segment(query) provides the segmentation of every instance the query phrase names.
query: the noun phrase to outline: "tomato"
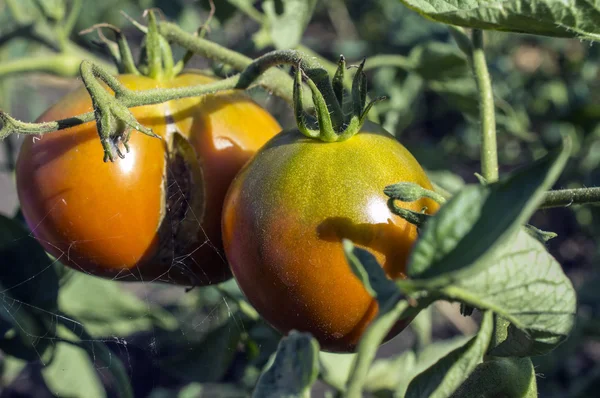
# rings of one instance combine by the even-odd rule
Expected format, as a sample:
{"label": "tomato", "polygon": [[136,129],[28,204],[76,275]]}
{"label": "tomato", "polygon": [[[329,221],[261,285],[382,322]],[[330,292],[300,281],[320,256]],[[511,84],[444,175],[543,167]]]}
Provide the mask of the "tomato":
{"label": "tomato", "polygon": [[[152,138],[137,132],[131,133],[130,152],[113,163],[102,163],[103,151],[94,121],[39,137],[27,137],[18,156],[16,175],[18,195],[24,216],[33,233],[48,252],[70,267],[95,275],[126,280],[156,280],[188,285],[204,285],[230,279],[231,274],[222,251],[220,224],[222,204],[229,184],[239,170],[255,152],[281,129],[273,117],[241,91],[229,91],[201,97],[181,99],[162,104],[132,108],[132,113],[144,125],[153,129],[163,140]],[[121,75],[117,78],[128,88],[136,90],[204,84],[215,80],[199,73],[189,72],[161,82],[144,76]],[[92,111],[92,104],[88,94],[83,86],[61,99],[39,118],[38,122],[61,119]],[[178,161],[170,145],[175,132],[186,138],[195,159],[191,163]],[[190,170],[200,169],[200,184],[194,184]],[[203,205],[194,207],[190,203],[193,198]]]}
{"label": "tomato", "polygon": [[[354,136],[344,141],[329,143],[305,137],[296,129],[285,131],[270,140],[240,172],[231,185],[224,203],[222,230],[225,252],[235,278],[249,301],[267,322],[285,334],[293,329],[310,332],[320,342],[322,350],[338,352],[354,351],[361,335],[378,311],[378,305],[351,270],[344,256],[342,239],[346,238],[374,254],[390,278],[403,278],[408,256],[417,235],[416,227],[390,212],[383,190],[387,185],[404,181],[417,183],[428,190],[432,187],[425,173],[413,156],[392,136],[376,125],[368,123]],[[429,215],[437,210],[439,206],[428,198],[401,205],[418,212],[426,207]],[[388,339],[403,330],[411,320],[401,320],[394,328]]]}

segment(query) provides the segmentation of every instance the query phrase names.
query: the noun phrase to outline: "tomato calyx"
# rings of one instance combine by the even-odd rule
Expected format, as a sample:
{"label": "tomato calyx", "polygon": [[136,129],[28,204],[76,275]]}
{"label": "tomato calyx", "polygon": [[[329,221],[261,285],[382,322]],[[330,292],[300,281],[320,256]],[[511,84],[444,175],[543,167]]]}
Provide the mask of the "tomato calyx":
{"label": "tomato calyx", "polygon": [[148,9],[144,13],[148,18],[148,25],[145,31],[145,36],[142,45],[139,66],[140,71],[145,75],[156,80],[169,79],[174,77],[174,64],[172,52],[169,44],[163,36],[159,33],[156,15],[156,10]]}
{"label": "tomato calyx", "polygon": [[[125,105],[118,100],[124,93],[115,88],[115,101],[98,80],[102,81],[110,87],[119,87],[119,83],[113,84],[115,79],[101,68],[89,62],[83,61],[80,68],[82,79],[92,99],[97,127],[104,151],[104,162],[114,161],[116,156],[123,159],[129,151],[128,143],[132,130],[136,130],[154,138],[161,138],[149,129],[138,122]],[[143,75],[158,80],[174,78],[174,63],[170,45],[159,32],[156,17],[154,10],[147,10],[144,15],[148,15],[149,25],[145,27],[136,23],[136,27],[145,33],[140,59],[137,67],[133,59],[131,50],[125,37],[119,29],[109,24],[98,24],[81,33],[88,33],[97,29],[102,45],[109,51],[120,73],[130,73],[136,75]],[[101,32],[101,28],[108,28],[114,32],[116,39],[116,43],[109,41]]]}
{"label": "tomato calyx", "polygon": [[[303,69],[299,62],[296,66],[293,93],[294,112],[298,128],[301,133],[310,138],[319,139],[325,142],[337,142],[346,140],[358,133],[365,123],[368,113],[374,104],[388,97],[379,97],[366,104],[367,92],[367,81],[364,69],[365,59],[358,66],[353,79],[351,94],[348,99],[345,94],[343,85],[346,70],[353,66],[347,67],[345,58],[342,54],[338,63],[338,67],[331,81],[325,89],[320,89],[314,81]],[[303,80],[309,86],[315,107],[316,119],[305,112],[302,97],[302,86]],[[344,112],[346,108],[350,108],[348,112]]]}
{"label": "tomato calyx", "polygon": [[[94,109],[96,123],[98,131],[104,151],[104,162],[113,161],[115,152],[120,158],[125,158],[120,146],[122,145],[127,153],[129,150],[128,143],[130,135],[132,129],[139,131],[151,137],[160,139],[160,136],[154,133],[151,129],[144,126],[139,123],[126,106],[119,101],[115,101],[110,94],[100,83],[97,79],[98,78],[108,84],[117,80],[101,68],[88,61],[83,61],[80,67],[82,79],[90,95]],[[118,99],[121,93],[117,91],[114,96]]]}

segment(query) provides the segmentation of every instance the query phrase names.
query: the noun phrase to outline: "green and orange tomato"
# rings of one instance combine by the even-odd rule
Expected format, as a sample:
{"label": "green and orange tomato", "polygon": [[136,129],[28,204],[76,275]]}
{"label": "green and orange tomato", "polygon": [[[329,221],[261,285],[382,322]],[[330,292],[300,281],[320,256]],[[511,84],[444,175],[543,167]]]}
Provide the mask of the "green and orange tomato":
{"label": "green and orange tomato", "polygon": [[[383,190],[387,185],[400,182],[414,182],[427,189],[433,189],[423,169],[405,147],[379,126],[367,122],[359,133],[344,141],[328,143],[305,137],[296,129],[284,131],[268,142],[241,171],[232,183],[224,204],[222,227],[225,251],[235,278],[249,301],[266,320],[277,329],[285,333],[293,329],[312,333],[325,351],[354,351],[361,336],[378,311],[378,305],[351,270],[343,252],[342,239],[348,239],[374,254],[390,278],[406,278],[405,270],[409,253],[417,237],[417,228],[389,210]],[[438,204],[428,198],[403,204],[402,207],[418,212],[434,213],[438,208]],[[410,320],[399,320],[388,337],[392,337],[404,329]]]}

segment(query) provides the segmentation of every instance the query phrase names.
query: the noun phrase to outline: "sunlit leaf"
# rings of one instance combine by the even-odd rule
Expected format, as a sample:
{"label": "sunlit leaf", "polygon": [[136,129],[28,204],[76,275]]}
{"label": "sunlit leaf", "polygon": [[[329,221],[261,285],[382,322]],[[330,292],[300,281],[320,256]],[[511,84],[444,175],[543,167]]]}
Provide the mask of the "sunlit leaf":
{"label": "sunlit leaf", "polygon": [[418,279],[428,279],[430,284],[435,283],[439,285],[449,284],[460,276],[474,275],[489,265],[487,261],[493,256],[494,251],[504,243],[536,210],[546,190],[552,187],[565,165],[570,153],[570,141],[566,140],[563,147],[494,184],[486,185],[472,185],[464,188],[441,208],[436,215],[429,220],[413,250],[408,267],[409,278]]}
{"label": "sunlit leaf", "polygon": [[489,313],[484,316],[480,329],[476,335],[470,339],[462,346],[452,351],[440,359],[432,366],[412,380],[408,387],[406,395],[407,398],[417,397],[444,398],[450,395],[467,379],[470,374],[482,360],[490,341],[493,328],[493,323],[491,313]]}
{"label": "sunlit leaf", "polygon": [[451,398],[474,397],[537,397],[536,371],[534,368],[530,358],[497,358],[492,357],[477,366],[475,370],[470,376],[451,396]]}
{"label": "sunlit leaf", "polygon": [[150,330],[157,326],[164,329],[173,330],[177,327],[177,321],[171,314],[159,306],[143,300],[124,290],[123,285],[119,282],[88,275],[76,271],[68,283],[60,290],[59,301],[61,310],[67,314],[76,318],[83,323],[90,334],[97,337],[120,336],[126,336],[136,332]]}
{"label": "sunlit leaf", "polygon": [[427,18],[449,24],[472,28],[498,30],[558,37],[582,37],[597,40],[600,36],[600,4],[585,0],[455,0],[447,1],[425,0],[399,0],[404,4]]}
{"label": "sunlit leaf", "polygon": [[361,281],[371,296],[377,299],[380,305],[386,304],[392,297],[396,296],[400,293],[398,288],[394,282],[386,276],[385,272],[374,256],[364,249],[357,247],[349,240],[345,239],[343,245],[346,258],[353,272]]}
{"label": "sunlit leaf", "polygon": [[268,398],[272,397],[291,398],[299,398],[304,397],[318,376],[318,357],[319,345],[309,334],[292,331],[289,335],[281,340],[273,361],[261,376],[253,393],[253,397]]}
{"label": "sunlit leaf", "polygon": [[53,361],[46,367],[42,371],[43,378],[48,388],[55,396],[101,398],[107,396],[95,367],[101,367],[101,364],[95,364],[86,351],[79,347],[68,343],[58,343]]}
{"label": "sunlit leaf", "polygon": [[333,386],[339,390],[343,390],[346,383],[356,356],[355,354],[321,352],[319,353],[320,371],[320,377],[328,384]]}
{"label": "sunlit leaf", "polygon": [[490,309],[511,322],[506,340],[492,350],[492,354],[498,356],[528,356],[545,354],[566,339],[573,326],[576,309],[576,301],[575,290],[559,264],[547,251],[544,245],[521,229],[502,249],[494,258],[491,266],[477,275],[458,280],[443,290],[446,296],[467,303],[478,308]]}
{"label": "sunlit leaf", "polygon": [[312,16],[317,0],[266,0],[261,4],[269,22],[272,40],[277,49],[284,49],[293,48],[299,44],[303,34]]}
{"label": "sunlit leaf", "polygon": [[111,377],[110,381],[119,396],[125,398],[133,397],[132,387],[123,363],[101,340],[96,340],[92,338],[78,320],[68,318],[59,313],[57,333],[59,349],[63,351],[60,357],[55,357],[42,371],[45,380],[50,389],[58,396],[81,396],[102,397],[106,395],[100,381],[98,371],[103,369],[102,373]]}

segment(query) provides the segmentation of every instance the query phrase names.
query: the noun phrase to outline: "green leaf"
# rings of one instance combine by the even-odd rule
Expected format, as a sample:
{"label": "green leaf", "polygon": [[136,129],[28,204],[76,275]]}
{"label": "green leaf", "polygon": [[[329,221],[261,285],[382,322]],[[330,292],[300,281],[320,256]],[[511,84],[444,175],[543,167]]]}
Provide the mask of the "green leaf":
{"label": "green leaf", "polygon": [[506,339],[489,353],[496,356],[524,356],[541,355],[550,351],[567,338],[574,324],[576,309],[576,293],[570,281],[564,273],[561,266],[547,251],[543,245],[522,229],[510,240],[494,258],[491,266],[474,276],[458,280],[454,284],[443,289],[442,292],[446,297],[467,303],[478,308],[491,309],[497,314],[511,322]]}
{"label": "green leaf", "polygon": [[536,372],[530,358],[493,358],[478,365],[475,370],[465,382],[461,385],[459,389],[452,394],[451,398],[472,397],[490,398],[497,397],[512,397],[535,398],[539,395],[537,393]]}
{"label": "green leaf", "polygon": [[[409,384],[413,378],[433,365],[450,352],[465,345],[472,338],[469,336],[461,336],[456,338],[439,341],[430,344],[418,351],[409,350],[395,357],[375,360],[370,367],[363,387],[365,391],[383,397],[393,396],[404,397]],[[340,391],[344,391],[356,354],[342,354],[322,352],[319,355],[321,367],[321,377],[323,381]]]}
{"label": "green leaf", "polygon": [[50,259],[41,246],[21,224],[0,214],[0,256],[3,265],[0,269],[0,284],[2,294],[37,309],[51,312],[57,310],[58,284],[58,278],[54,267],[55,262]]}
{"label": "green leaf", "polygon": [[489,309],[511,322],[506,340],[491,350],[491,354],[497,356],[524,356],[541,355],[550,351],[566,339],[574,324],[576,309],[576,293],[571,283],[562,270],[561,266],[547,251],[543,245],[522,229],[504,247],[494,259],[493,265],[475,276],[456,281],[454,285],[443,289],[443,294],[452,299],[459,300],[479,308]]}
{"label": "green leaf", "polygon": [[53,313],[58,309],[57,301],[59,282],[55,267],[56,262],[50,259],[40,245],[20,223],[0,214],[0,257],[3,265],[0,269],[0,289],[3,304],[0,308],[0,328],[2,335],[0,342],[0,350],[9,355],[26,360],[37,360],[50,354],[53,347],[50,339],[44,339],[39,337],[54,334]]}
{"label": "green leaf", "polygon": [[62,397],[75,397],[98,398],[106,397],[106,393],[95,368],[103,366],[94,362],[85,350],[80,347],[68,343],[58,342],[54,357],[51,363],[42,370],[42,374],[45,382],[48,388],[55,396]]}
{"label": "green leaf", "polygon": [[422,348],[427,346],[431,344],[433,323],[432,320],[432,307],[430,306],[421,311],[410,324],[411,329],[413,330],[417,338],[417,342],[416,343],[417,347]]}
{"label": "green leaf", "polygon": [[403,385],[407,386],[410,381],[413,374],[412,370],[417,366],[417,355],[412,351],[407,351],[391,359],[382,359],[374,361],[368,372],[367,379],[364,386],[364,390],[375,394],[378,396],[394,396],[395,392]]}
{"label": "green leaf", "polygon": [[265,0],[263,3],[263,9],[269,23],[272,40],[276,49],[288,49],[296,47],[301,41],[302,36],[312,16],[317,0]]}
{"label": "green leaf", "polygon": [[471,28],[506,31],[557,37],[579,37],[597,40],[600,36],[600,9],[597,3],[584,0],[573,0],[569,1],[555,0],[468,0],[462,1],[454,0],[448,1],[426,0],[399,0],[404,4],[427,18],[443,23]]}
{"label": "green leaf", "polygon": [[426,298],[421,299],[416,306],[411,306],[407,300],[393,298],[385,304],[381,306],[377,315],[364,332],[359,342],[357,349],[358,354],[355,359],[347,382],[346,389],[347,394],[352,397],[357,396],[361,393],[367,378],[369,369],[376,355],[378,349],[386,336],[399,319],[408,319],[417,315],[420,310],[428,306],[432,302]]}
{"label": "green leaf", "polygon": [[443,80],[437,80],[428,82],[428,88],[441,96],[449,105],[463,113],[465,116],[474,118],[478,116],[479,109],[476,85],[474,79],[470,76],[464,76],[466,77]]}
{"label": "green leaf", "polygon": [[49,387],[58,396],[101,396],[105,396],[102,385],[98,386],[99,380],[95,369],[104,369],[103,374],[112,376],[111,383],[120,397],[125,398],[133,397],[132,388],[126,371],[120,359],[101,341],[93,338],[79,321],[68,317],[62,313],[58,313],[56,317],[57,325],[57,339],[63,356],[57,358],[46,366],[42,371],[45,380]]}
{"label": "green leaf", "polygon": [[475,369],[478,364],[481,363],[490,341],[493,328],[492,314],[488,312],[484,316],[480,329],[476,335],[467,341],[467,343],[457,348],[450,352],[426,370],[413,379],[409,384],[406,396],[408,398],[414,397],[443,398],[450,396],[468,377]]}
{"label": "green leaf", "polygon": [[91,335],[96,337],[119,336],[126,336],[136,332],[152,330],[155,326],[167,330],[175,330],[178,326],[177,321],[172,314],[157,305],[153,305],[140,299],[123,289],[123,284],[119,282],[92,276],[77,271],[71,278],[67,284],[60,290],[59,303],[61,310],[70,316],[77,318],[86,328]]}
{"label": "green leaf", "polygon": [[410,70],[418,74],[426,81],[439,81],[448,80],[453,78],[469,76],[470,72],[468,64],[465,55],[456,48],[456,46],[446,43],[436,41],[417,46],[408,54],[408,66]]}
{"label": "green leaf", "polygon": [[551,187],[558,177],[565,165],[571,151],[571,141],[566,139],[562,148],[553,152],[496,183],[485,186],[473,185],[464,188],[444,205],[426,225],[412,252],[407,271],[410,278],[420,280],[427,279],[427,287],[450,285],[454,280],[476,274],[489,265],[488,261],[497,249],[533,214],[543,197],[545,191]]}
{"label": "green leaf", "polygon": [[1,360],[2,378],[3,385],[7,386],[20,376],[21,372],[24,370],[28,363],[26,361],[9,356],[3,356]]}
{"label": "green leaf", "polygon": [[80,321],[68,317],[63,313],[57,315],[57,323],[61,325],[58,330],[61,336],[67,336],[68,341],[77,346],[85,351],[92,362],[106,371],[112,378],[111,382],[120,397],[125,398],[133,397],[132,387],[128,376],[124,366],[120,359],[105,345],[103,341],[94,339],[87,331]]}
{"label": "green leaf", "polygon": [[471,340],[472,336],[459,336],[454,338],[445,340],[438,341],[428,345],[421,350],[416,352],[416,363],[410,368],[404,369],[401,375],[398,375],[398,383],[396,387],[396,397],[405,397],[410,382],[418,375],[434,365],[436,363],[451,352],[465,345]]}
{"label": "green leaf", "polygon": [[164,388],[157,388],[153,389],[148,398],[197,398],[201,397],[222,398],[245,398],[248,396],[247,392],[232,384],[209,384],[191,383],[177,391]]}
{"label": "green leaf", "polygon": [[549,231],[544,231],[535,227],[535,226],[528,224],[527,223],[524,227],[526,231],[527,232],[534,238],[541,242],[542,243],[544,243],[558,236],[556,233]]}
{"label": "green leaf", "polygon": [[195,336],[182,333],[178,337],[174,337],[172,332],[155,333],[156,340],[162,342],[163,348],[160,353],[159,362],[161,368],[174,375],[185,380],[205,383],[219,381],[225,374],[233,362],[242,331],[243,326],[239,324],[239,320],[232,316],[221,322],[204,334],[191,328],[200,336]]}
{"label": "green leaf", "polygon": [[282,339],[272,362],[262,374],[253,393],[253,397],[267,398],[271,397],[284,398],[304,397],[317,378],[319,369],[318,358],[319,346],[316,340],[308,333],[303,333],[295,331],[291,331],[288,336]]}
{"label": "green leaf", "polygon": [[356,356],[354,353],[341,353],[319,352],[320,373],[320,377],[328,384],[335,387],[338,390],[343,390],[346,384]]}
{"label": "green leaf", "polygon": [[465,185],[464,179],[460,176],[450,171],[441,169],[443,170],[427,170],[427,174],[432,183],[436,184],[450,193],[455,194],[461,190]]}
{"label": "green leaf", "polygon": [[396,284],[386,276],[385,272],[374,256],[366,250],[356,247],[350,240],[344,239],[343,246],[346,258],[353,272],[361,281],[371,296],[377,299],[381,307],[385,304],[392,298],[399,296],[399,290]]}

